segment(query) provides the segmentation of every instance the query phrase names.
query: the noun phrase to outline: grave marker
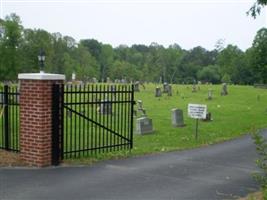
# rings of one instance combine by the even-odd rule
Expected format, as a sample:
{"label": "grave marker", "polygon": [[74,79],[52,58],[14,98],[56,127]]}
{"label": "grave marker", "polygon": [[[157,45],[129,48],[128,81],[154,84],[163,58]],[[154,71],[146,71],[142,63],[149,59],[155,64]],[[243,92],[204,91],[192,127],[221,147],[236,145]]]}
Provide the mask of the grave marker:
{"label": "grave marker", "polygon": [[171,110],[172,112],[172,125],[175,127],[181,127],[185,126],[183,116],[183,110],[175,108]]}
{"label": "grave marker", "polygon": [[155,97],[161,97],[162,96],[160,87],[156,87],[155,92]]}
{"label": "grave marker", "polygon": [[145,134],[152,133],[153,133],[153,128],[152,119],[151,119],[147,117],[140,117],[142,118],[138,118],[136,121],[136,133],[143,135]]}

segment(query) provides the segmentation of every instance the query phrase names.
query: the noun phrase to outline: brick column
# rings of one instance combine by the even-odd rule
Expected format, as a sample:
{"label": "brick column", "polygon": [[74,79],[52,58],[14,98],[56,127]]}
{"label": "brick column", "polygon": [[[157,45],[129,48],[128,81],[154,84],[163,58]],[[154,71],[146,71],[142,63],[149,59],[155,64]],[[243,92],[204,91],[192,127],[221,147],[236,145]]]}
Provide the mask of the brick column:
{"label": "brick column", "polygon": [[52,89],[52,85],[56,83],[62,84],[65,79],[65,75],[49,74],[42,73],[38,74],[19,74],[20,86],[20,155],[23,161],[32,166],[42,167],[51,165],[52,153]]}

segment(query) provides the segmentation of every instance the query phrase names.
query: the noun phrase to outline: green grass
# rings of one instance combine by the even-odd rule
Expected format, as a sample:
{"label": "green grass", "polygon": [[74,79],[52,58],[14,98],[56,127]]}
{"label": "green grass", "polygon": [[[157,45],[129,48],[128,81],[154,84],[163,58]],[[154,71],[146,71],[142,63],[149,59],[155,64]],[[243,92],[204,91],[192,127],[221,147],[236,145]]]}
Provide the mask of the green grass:
{"label": "green grass", "polygon": [[[155,85],[149,83],[144,91],[141,87],[141,92],[135,94],[135,100],[142,100],[148,116],[153,120],[154,134],[144,135],[140,135],[134,134],[134,147],[131,152],[127,151],[113,152],[105,154],[99,154],[92,157],[70,160],[66,162],[83,163],[90,163],[96,160],[120,158],[131,156],[186,149],[209,145],[238,137],[249,132],[253,128],[259,129],[267,126],[267,90],[261,89],[257,89],[251,86],[228,86],[229,96],[220,96],[221,85],[201,85],[200,90],[196,93],[192,93],[192,89],[190,85],[173,85],[173,96],[168,98],[166,94],[159,98],[154,97]],[[187,117],[187,107],[188,103],[207,104],[208,110],[212,115],[213,121],[209,122],[199,122],[199,136],[197,142],[195,139],[195,120]],[[171,109],[178,108],[183,110],[184,114],[185,127],[181,128],[172,127],[171,122]],[[208,92],[209,87],[213,90],[213,100],[207,100]]]}

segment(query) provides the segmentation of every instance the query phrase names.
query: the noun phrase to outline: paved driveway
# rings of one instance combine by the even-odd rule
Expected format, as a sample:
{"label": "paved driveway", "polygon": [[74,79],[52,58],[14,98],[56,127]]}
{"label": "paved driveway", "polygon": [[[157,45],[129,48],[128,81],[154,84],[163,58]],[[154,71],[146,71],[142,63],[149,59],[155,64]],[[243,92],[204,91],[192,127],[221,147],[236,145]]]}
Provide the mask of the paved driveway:
{"label": "paved driveway", "polygon": [[233,199],[259,189],[257,185],[251,176],[252,172],[258,170],[254,161],[257,157],[255,150],[255,146],[249,135],[239,139],[203,148],[185,151],[167,153],[156,155],[151,155],[128,159],[102,162],[88,167],[62,167],[38,169],[28,169],[0,168],[0,199],[36,200],[41,199],[69,199],[73,200],[80,199],[170,199],[201,199],[205,200],[214,199]]}

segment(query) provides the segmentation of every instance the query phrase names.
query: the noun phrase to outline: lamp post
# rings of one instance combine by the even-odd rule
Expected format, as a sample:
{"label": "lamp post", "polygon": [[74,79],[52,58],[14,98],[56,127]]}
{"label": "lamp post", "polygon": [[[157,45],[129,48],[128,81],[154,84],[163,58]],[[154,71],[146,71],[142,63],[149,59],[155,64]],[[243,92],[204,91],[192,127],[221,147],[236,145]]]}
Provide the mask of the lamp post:
{"label": "lamp post", "polygon": [[45,57],[45,53],[43,49],[41,49],[38,56],[38,60],[40,63],[40,73],[44,73],[44,65]]}

